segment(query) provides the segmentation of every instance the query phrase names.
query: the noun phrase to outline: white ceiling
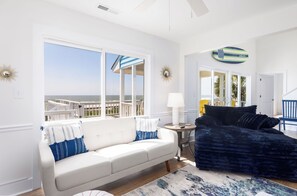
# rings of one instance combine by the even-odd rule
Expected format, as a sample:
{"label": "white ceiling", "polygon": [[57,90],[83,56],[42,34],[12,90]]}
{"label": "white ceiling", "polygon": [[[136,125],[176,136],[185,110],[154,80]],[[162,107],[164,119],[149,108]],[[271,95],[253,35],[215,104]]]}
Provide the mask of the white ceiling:
{"label": "white ceiling", "polygon": [[[210,12],[205,15],[198,17],[191,13],[191,9],[186,0],[156,0],[148,9],[141,12],[134,10],[143,0],[46,0],[46,1],[96,17],[115,23],[131,28],[171,40],[177,42],[181,42],[187,38],[211,31],[221,27],[227,25],[252,17],[270,12],[274,12],[292,5],[297,4],[297,0],[204,0],[204,1]],[[103,11],[97,8],[99,4],[102,4],[119,13],[115,14],[109,12]]]}

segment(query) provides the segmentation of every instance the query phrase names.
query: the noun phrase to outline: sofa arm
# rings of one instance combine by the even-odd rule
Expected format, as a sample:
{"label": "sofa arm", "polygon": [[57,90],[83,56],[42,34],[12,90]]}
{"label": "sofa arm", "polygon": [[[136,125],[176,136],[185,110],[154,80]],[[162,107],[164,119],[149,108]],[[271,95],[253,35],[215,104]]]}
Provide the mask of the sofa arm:
{"label": "sofa arm", "polygon": [[51,195],[56,195],[54,194],[58,191],[57,190],[55,183],[55,161],[52,153],[50,148],[46,142],[45,141],[41,141],[39,144],[39,151],[40,171],[42,180],[43,188],[44,191],[46,196]]}
{"label": "sofa arm", "polygon": [[177,132],[173,131],[169,129],[163,128],[158,128],[158,138],[164,140],[169,141],[173,143],[174,143],[175,150],[174,151],[175,155],[178,149],[178,141]]}

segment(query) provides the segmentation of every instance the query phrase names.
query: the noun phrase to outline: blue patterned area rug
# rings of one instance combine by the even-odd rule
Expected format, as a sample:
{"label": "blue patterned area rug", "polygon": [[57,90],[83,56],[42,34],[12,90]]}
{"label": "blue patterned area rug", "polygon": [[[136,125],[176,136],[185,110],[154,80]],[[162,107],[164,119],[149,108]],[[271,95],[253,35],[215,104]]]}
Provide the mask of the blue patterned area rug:
{"label": "blue patterned area rug", "polygon": [[139,188],[125,194],[127,196],[146,196],[150,195],[157,196],[178,196],[199,195],[225,196],[233,195],[248,196],[297,196],[297,191],[262,178],[258,178],[244,175],[239,175],[235,174],[200,170],[192,165],[188,165],[176,171],[164,176]]}

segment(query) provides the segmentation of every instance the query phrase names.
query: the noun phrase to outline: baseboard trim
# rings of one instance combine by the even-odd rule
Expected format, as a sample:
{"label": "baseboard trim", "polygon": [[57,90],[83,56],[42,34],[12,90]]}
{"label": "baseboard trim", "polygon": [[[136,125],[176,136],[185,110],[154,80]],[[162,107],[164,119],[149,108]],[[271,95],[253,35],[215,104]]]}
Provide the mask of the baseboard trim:
{"label": "baseboard trim", "polygon": [[0,195],[8,195],[6,196],[20,195],[20,194],[28,192],[33,190],[32,187],[33,180],[32,177],[27,177],[29,178],[24,177],[24,178],[19,179],[4,183],[0,185]]}

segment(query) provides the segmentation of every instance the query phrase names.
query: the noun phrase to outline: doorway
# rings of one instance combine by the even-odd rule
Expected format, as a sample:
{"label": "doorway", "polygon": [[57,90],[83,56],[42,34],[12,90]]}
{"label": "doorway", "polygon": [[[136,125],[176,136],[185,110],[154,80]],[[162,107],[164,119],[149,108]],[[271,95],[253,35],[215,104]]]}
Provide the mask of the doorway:
{"label": "doorway", "polygon": [[251,77],[249,76],[231,72],[229,71],[223,71],[215,70],[211,68],[204,67],[200,67],[199,72],[199,95],[198,99],[199,107],[198,106],[200,116],[205,113],[204,105],[224,106],[241,107],[251,104]]}
{"label": "doorway", "polygon": [[258,113],[263,114],[265,114],[271,117],[274,115],[274,77],[273,75],[269,75],[259,74],[258,78],[257,82],[258,80]]}
{"label": "doorway", "polygon": [[205,105],[210,105],[223,106],[227,105],[226,92],[227,87],[226,89],[227,84],[226,79],[227,74],[225,72],[212,70],[204,68],[200,69],[199,73],[200,83],[200,94],[199,107],[199,111],[200,115],[203,115],[205,111],[204,106]]}

